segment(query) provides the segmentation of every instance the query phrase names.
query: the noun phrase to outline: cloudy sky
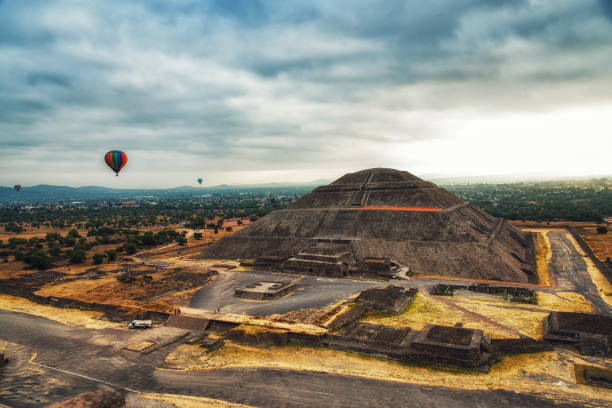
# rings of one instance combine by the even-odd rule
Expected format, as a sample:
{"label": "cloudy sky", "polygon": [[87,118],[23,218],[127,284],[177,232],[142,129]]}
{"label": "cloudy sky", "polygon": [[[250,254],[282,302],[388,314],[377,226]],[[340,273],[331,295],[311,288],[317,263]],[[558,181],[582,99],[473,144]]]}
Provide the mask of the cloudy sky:
{"label": "cloudy sky", "polygon": [[[162,187],[192,184],[201,175],[207,185],[331,179],[347,172],[372,167],[392,167],[427,176],[526,174],[553,176],[612,174],[612,0],[412,0],[317,0],[295,1],[222,0],[214,1],[178,0],[82,0],[0,0],[0,185],[26,184],[101,185],[120,187]],[[103,165],[103,154],[112,148],[126,151],[130,160],[118,178]]]}

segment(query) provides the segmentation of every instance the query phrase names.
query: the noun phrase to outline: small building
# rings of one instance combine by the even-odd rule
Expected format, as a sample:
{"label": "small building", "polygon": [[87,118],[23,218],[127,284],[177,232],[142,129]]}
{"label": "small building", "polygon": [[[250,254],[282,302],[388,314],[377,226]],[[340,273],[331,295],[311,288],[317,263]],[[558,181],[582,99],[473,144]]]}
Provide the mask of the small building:
{"label": "small building", "polygon": [[543,339],[552,343],[574,346],[580,350],[581,354],[588,355],[606,357],[612,355],[611,351],[612,343],[612,317],[604,315],[564,312],[559,312],[553,311],[543,320]]}
{"label": "small building", "polygon": [[242,288],[236,288],[234,296],[238,298],[254,300],[273,300],[289,294],[295,291],[296,286],[294,282],[284,282],[274,281],[270,282],[264,281],[260,281]]}
{"label": "small building", "polygon": [[417,291],[416,289],[408,289],[398,286],[390,285],[384,288],[374,288],[365,290],[357,297],[356,301],[363,303],[368,310],[397,315],[403,312],[409,304],[411,304]]}

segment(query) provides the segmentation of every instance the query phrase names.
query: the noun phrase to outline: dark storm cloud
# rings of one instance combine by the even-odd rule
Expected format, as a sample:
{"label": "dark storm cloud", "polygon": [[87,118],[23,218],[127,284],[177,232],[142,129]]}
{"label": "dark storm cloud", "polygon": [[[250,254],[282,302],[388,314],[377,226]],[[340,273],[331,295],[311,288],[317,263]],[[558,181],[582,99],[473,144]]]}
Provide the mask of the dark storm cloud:
{"label": "dark storm cloud", "polygon": [[435,112],[475,109],[522,110],[602,101],[609,96],[611,79],[612,5],[604,0],[496,1],[483,0],[381,1],[302,1],[280,2],[248,0],[106,1],[93,2],[1,0],[0,4],[0,137],[5,155],[17,152],[36,159],[48,152],[67,157],[77,150],[85,152],[79,159],[88,160],[100,151],[116,146],[167,160],[166,166],[199,162],[212,167],[227,166],[249,170],[294,166],[301,161],[327,163],[332,160],[349,167],[360,160],[364,151],[379,152],[383,143],[410,143],[446,137],[437,129]]}
{"label": "dark storm cloud", "polygon": [[599,4],[607,17],[609,19],[612,21],[612,1],[608,0],[599,0]]}

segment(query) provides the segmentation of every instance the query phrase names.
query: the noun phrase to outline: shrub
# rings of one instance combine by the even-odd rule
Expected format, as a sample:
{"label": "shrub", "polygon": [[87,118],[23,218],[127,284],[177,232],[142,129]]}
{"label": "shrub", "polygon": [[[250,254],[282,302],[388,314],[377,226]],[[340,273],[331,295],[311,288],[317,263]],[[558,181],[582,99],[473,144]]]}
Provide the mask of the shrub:
{"label": "shrub", "polygon": [[23,252],[21,250],[17,250],[13,252],[14,258],[17,261],[23,261],[25,260],[25,256]]}
{"label": "shrub", "polygon": [[43,251],[39,249],[34,249],[26,254],[24,261],[33,267],[41,270],[46,269],[50,266],[52,262],[52,258]]}
{"label": "shrub", "polygon": [[126,253],[130,255],[135,253],[138,251],[138,247],[136,243],[132,242],[129,242],[125,244],[125,249]]}
{"label": "shrub", "polygon": [[58,257],[61,253],[61,249],[57,243],[53,242],[54,243],[49,244],[48,250],[49,254],[53,257]]}
{"label": "shrub", "polygon": [[113,261],[116,260],[117,256],[117,251],[115,250],[110,250],[108,251],[107,252],[107,256],[109,261]]}
{"label": "shrub", "polygon": [[73,250],[70,257],[70,263],[76,264],[85,262],[86,256],[86,255],[84,250],[80,248]]}
{"label": "shrub", "polygon": [[60,234],[56,233],[49,232],[48,234],[47,232],[45,239],[47,242],[56,241],[60,239],[61,238]]}
{"label": "shrub", "polygon": [[5,227],[5,231],[8,232],[13,232],[18,233],[23,232],[23,228],[19,225],[14,222],[9,222]]}
{"label": "shrub", "polygon": [[609,231],[608,230],[606,226],[598,226],[597,229],[597,233],[600,234],[605,234]]}
{"label": "shrub", "polygon": [[66,246],[74,246],[76,242],[76,239],[73,237],[67,236],[63,238],[62,239],[62,244]]}
{"label": "shrub", "polygon": [[18,238],[12,237],[8,239],[8,244],[9,248],[15,248],[18,246],[22,245],[26,245],[28,242],[28,240],[24,238]]}
{"label": "shrub", "polygon": [[176,242],[180,245],[185,245],[187,243],[187,239],[182,235],[180,235],[176,237]]}
{"label": "shrub", "polygon": [[150,231],[146,231],[141,238],[141,241],[142,245],[147,246],[152,246],[156,245],[156,241],[154,236],[152,232]]}
{"label": "shrub", "polygon": [[201,240],[203,236],[202,233],[198,232],[196,232],[193,234],[193,238],[197,240]]}
{"label": "shrub", "polygon": [[104,258],[104,255],[99,253],[95,253],[92,258],[94,263],[94,264],[98,265],[102,263]]}

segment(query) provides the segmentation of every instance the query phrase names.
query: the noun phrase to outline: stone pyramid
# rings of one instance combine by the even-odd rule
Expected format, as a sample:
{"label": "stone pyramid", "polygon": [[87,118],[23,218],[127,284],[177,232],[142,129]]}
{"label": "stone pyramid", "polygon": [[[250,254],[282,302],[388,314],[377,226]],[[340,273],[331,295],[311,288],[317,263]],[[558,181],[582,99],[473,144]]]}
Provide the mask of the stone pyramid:
{"label": "stone pyramid", "polygon": [[213,244],[201,254],[200,258],[243,258],[259,260],[261,265],[277,263],[278,269],[294,272],[333,276],[343,276],[383,270],[390,265],[410,270],[411,274],[447,276],[477,279],[532,283],[537,282],[532,234],[520,230],[503,219],[494,217],[445,190],[404,171],[384,168],[375,168],[346,174],[331,184],[316,188],[285,209],[273,212],[240,231]]}

